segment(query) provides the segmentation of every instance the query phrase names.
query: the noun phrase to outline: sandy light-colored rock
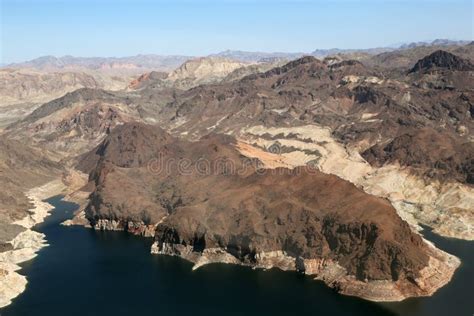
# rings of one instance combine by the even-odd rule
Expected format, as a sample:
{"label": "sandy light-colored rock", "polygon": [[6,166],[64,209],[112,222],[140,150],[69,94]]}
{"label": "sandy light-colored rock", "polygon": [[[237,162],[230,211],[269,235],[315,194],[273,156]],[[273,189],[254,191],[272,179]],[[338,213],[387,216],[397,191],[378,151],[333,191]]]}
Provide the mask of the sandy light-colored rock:
{"label": "sandy light-colored rock", "polygon": [[208,57],[206,58],[200,58],[194,59],[187,61],[182,65],[178,68],[169,74],[168,79],[173,80],[177,80],[191,78],[200,79],[211,75],[220,77],[224,77],[236,69],[241,67],[246,64],[240,62],[229,59],[216,57]]}
{"label": "sandy light-colored rock", "polygon": [[[145,237],[152,237],[155,235],[156,225],[148,225],[143,222],[129,221],[114,220],[104,219],[100,219],[92,226],[95,230],[112,231],[126,231],[135,235],[139,235]],[[67,226],[76,224],[81,225],[78,218],[73,221],[63,223]],[[79,217],[84,216],[84,212],[78,214]]]}
{"label": "sandy light-colored rock", "polygon": [[33,259],[41,248],[47,246],[47,242],[44,234],[32,230],[31,228],[35,225],[42,222],[53,208],[53,206],[42,200],[59,193],[64,189],[64,185],[60,179],[56,179],[42,186],[29,190],[26,194],[33,204],[33,208],[29,210],[29,214],[22,219],[13,223],[28,228],[16,236],[10,243],[12,246],[12,250],[0,253],[0,308],[10,304],[12,299],[17,296],[25,290],[27,282],[27,278],[17,272],[21,267],[17,264]]}

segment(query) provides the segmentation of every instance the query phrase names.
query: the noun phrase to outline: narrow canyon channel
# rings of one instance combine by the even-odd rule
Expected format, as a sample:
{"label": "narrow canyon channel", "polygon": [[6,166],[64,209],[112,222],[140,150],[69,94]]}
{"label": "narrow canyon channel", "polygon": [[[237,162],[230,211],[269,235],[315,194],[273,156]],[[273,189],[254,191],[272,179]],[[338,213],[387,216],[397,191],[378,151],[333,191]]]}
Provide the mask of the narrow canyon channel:
{"label": "narrow canyon channel", "polygon": [[449,315],[455,306],[458,315],[472,315],[474,311],[474,242],[444,238],[425,230],[424,236],[442,249],[462,259],[462,264],[449,284],[442,288],[431,297],[411,299],[398,303],[376,303],[337,294],[319,281],[313,281],[310,277],[291,272],[284,272],[274,269],[266,271],[239,266],[222,264],[210,264],[192,272],[192,263],[179,258],[150,254],[151,239],[138,237],[122,232],[101,232],[77,226],[67,227],[59,224],[71,217],[77,206],[72,203],[63,201],[60,195],[46,201],[56,207],[43,223],[34,229],[45,234],[49,245],[41,250],[36,258],[23,264],[20,273],[26,275],[28,280],[26,291],[13,300],[12,304],[0,310],[0,316],[38,315],[147,315],[293,315],[295,310],[308,315]]}

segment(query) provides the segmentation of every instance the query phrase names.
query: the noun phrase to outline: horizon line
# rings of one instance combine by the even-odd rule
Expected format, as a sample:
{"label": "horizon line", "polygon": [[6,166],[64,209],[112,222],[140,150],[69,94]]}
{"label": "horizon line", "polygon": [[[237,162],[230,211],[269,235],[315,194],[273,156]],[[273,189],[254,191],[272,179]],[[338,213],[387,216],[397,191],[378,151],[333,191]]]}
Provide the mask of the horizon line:
{"label": "horizon line", "polygon": [[317,51],[329,51],[333,50],[348,51],[361,51],[381,49],[391,49],[395,50],[399,49],[403,49],[403,46],[408,46],[412,44],[422,44],[433,45],[434,42],[439,41],[465,42],[468,46],[470,42],[474,42],[474,39],[461,39],[439,38],[432,40],[423,40],[400,43],[384,46],[380,46],[357,48],[341,48],[337,47],[323,48],[316,48],[309,52],[299,51],[287,51],[283,50],[277,51],[244,50],[238,49],[231,49],[229,48],[208,54],[165,54],[149,52],[151,53],[136,53],[136,54],[108,56],[104,55],[74,55],[70,54],[60,55],[48,54],[44,55],[40,55],[34,58],[17,61],[1,61],[0,65],[5,66],[26,63],[38,59],[48,57],[59,59],[67,57],[76,58],[93,58],[114,59],[118,59],[141,56],[177,57],[210,57],[227,52],[257,53],[262,54],[299,54],[303,55],[307,54],[310,55]]}

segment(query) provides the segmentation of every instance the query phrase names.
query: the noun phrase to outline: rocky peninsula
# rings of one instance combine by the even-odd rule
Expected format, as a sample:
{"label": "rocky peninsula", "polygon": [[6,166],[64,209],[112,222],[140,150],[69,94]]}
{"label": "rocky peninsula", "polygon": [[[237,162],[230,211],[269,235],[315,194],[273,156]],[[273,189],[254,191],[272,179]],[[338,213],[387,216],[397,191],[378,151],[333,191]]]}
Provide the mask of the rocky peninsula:
{"label": "rocky peninsula", "polygon": [[[259,169],[258,159],[243,156],[234,137],[222,135],[211,135],[193,143],[178,139],[155,127],[135,123],[118,126],[98,147],[82,158],[78,168],[90,173],[90,183],[94,188],[84,214],[94,228],[120,230],[156,238],[151,252],[160,254],[177,255],[195,263],[195,268],[209,263],[220,262],[248,265],[259,268],[276,268],[299,271],[322,281],[342,294],[352,295],[376,301],[399,301],[409,297],[428,296],[447,283],[460,263],[458,259],[436,248],[427,242],[399,217],[395,209],[388,200],[369,195],[348,181],[307,167]],[[166,161],[180,157],[187,160],[189,169],[184,171],[173,165],[164,171],[155,165],[154,156]],[[212,171],[198,172],[202,160],[210,162]],[[211,165],[224,156],[226,164]]]}

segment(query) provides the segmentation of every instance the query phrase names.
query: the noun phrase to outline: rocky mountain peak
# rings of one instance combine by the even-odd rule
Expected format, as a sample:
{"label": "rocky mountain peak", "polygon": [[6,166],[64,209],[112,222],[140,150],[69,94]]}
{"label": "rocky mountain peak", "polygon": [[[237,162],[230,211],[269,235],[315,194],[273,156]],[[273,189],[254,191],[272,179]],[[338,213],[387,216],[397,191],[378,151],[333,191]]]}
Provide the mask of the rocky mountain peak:
{"label": "rocky mountain peak", "polygon": [[431,54],[419,60],[415,65],[409,72],[409,73],[426,71],[435,68],[444,68],[452,70],[463,71],[467,71],[474,70],[474,65],[468,60],[464,59],[446,51],[442,50],[437,50]]}
{"label": "rocky mountain peak", "polygon": [[295,67],[299,65],[315,62],[320,62],[320,60],[312,56],[304,56],[300,58],[292,61],[285,65],[291,68]]}
{"label": "rocky mountain peak", "polygon": [[325,67],[325,66],[322,61],[312,56],[305,56],[298,59],[291,61],[280,67],[276,67],[268,71],[261,75],[261,76],[266,77],[270,77],[276,75],[280,75],[286,73],[303,65],[312,64],[316,65],[316,67],[321,66],[321,67]]}
{"label": "rocky mountain peak", "polygon": [[143,166],[147,164],[151,159],[159,157],[159,153],[163,147],[172,143],[174,138],[159,127],[155,127],[141,123],[133,122],[117,126],[111,132],[93,152],[84,156],[80,164],[83,169],[87,169],[91,161],[96,161],[100,159],[111,162],[116,165],[124,168]]}

